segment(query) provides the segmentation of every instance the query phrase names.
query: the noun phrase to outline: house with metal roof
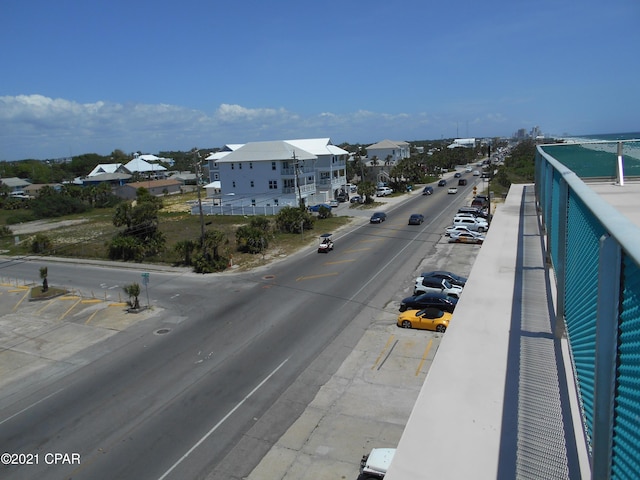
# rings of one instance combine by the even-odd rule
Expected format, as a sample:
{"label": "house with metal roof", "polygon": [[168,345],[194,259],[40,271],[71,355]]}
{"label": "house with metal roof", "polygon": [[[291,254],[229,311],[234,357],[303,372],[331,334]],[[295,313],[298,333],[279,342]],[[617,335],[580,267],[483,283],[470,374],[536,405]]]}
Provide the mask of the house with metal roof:
{"label": "house with metal roof", "polygon": [[377,163],[377,165],[395,165],[401,160],[410,157],[410,143],[403,141],[398,141],[384,140],[366,147],[368,160],[373,163]]}
{"label": "house with metal roof", "polygon": [[335,198],[340,191],[346,191],[347,176],[346,171],[346,164],[349,157],[349,152],[332,144],[329,138],[316,138],[312,139],[286,140],[287,143],[311,153],[317,157],[315,164],[316,187],[318,194],[327,193],[320,198],[318,202],[323,202]]}
{"label": "house with metal roof", "polygon": [[307,204],[316,192],[315,163],[318,157],[302,148],[286,141],[264,141],[247,143],[236,149],[220,156],[213,162],[215,166],[211,173],[211,181],[221,181],[219,205],[231,207],[263,207],[298,206],[300,199]]}
{"label": "house with metal roof", "polygon": [[86,176],[92,177],[106,173],[113,174],[111,173],[116,173],[131,174],[132,172],[127,169],[122,163],[113,163],[109,164],[99,164]]}
{"label": "house with metal roof", "polygon": [[[220,151],[213,153],[206,158],[211,184],[207,186],[207,198],[212,199],[215,205],[263,207],[271,208],[286,205],[298,205],[299,199],[308,205],[327,202],[346,188],[346,163],[350,153],[332,144],[329,138],[314,138],[278,141],[254,142],[243,144],[226,144]],[[225,213],[217,210],[216,213]]]}
{"label": "house with metal roof", "polygon": [[3,185],[8,188],[10,192],[23,192],[23,189],[32,183],[26,180],[16,177],[9,177],[0,179],[0,185]]}
{"label": "house with metal roof", "polygon": [[164,178],[166,169],[164,166],[154,163],[150,163],[144,160],[139,156],[130,161],[124,166],[129,172],[134,173],[139,173],[150,178]]}

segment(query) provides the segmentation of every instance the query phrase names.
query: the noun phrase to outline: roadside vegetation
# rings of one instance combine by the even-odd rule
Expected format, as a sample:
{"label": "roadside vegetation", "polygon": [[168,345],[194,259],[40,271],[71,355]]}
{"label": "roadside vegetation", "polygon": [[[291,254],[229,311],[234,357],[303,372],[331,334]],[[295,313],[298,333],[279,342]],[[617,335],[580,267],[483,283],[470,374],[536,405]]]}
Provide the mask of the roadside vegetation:
{"label": "roadside vegetation", "polygon": [[[324,218],[294,207],[284,209],[275,217],[205,216],[202,225],[198,215],[191,215],[189,202],[196,200],[196,193],[173,195],[160,198],[150,196],[145,189],[140,189],[135,202],[122,201],[114,206],[104,206],[47,218],[53,224],[46,230],[30,234],[14,235],[11,226],[17,224],[14,210],[0,209],[0,250],[6,255],[24,255],[33,254],[68,257],[155,263],[191,267],[195,272],[206,273],[225,270],[231,265],[243,269],[265,264],[273,259],[289,255],[303,246],[315,243],[322,232],[333,232],[350,221],[349,217],[334,217],[330,212]],[[23,202],[20,219],[27,221],[36,219],[30,206],[32,201]],[[53,193],[48,202],[56,203]],[[204,225],[204,237],[200,234]],[[62,226],[54,228],[57,222]]]}
{"label": "roadside vegetation", "polygon": [[[330,209],[322,208],[315,215],[302,208],[288,207],[274,217],[206,216],[202,222],[198,215],[191,215],[189,202],[196,201],[196,192],[160,197],[151,196],[144,188],[138,189],[136,201],[125,201],[113,196],[108,185],[82,187],[67,183],[58,190],[46,185],[34,199],[11,198],[0,186],[0,249],[4,254],[15,255],[31,254],[153,263],[187,266],[200,273],[221,271],[233,265],[240,268],[252,268],[289,254],[304,246],[316,241],[321,233],[333,232],[351,220],[347,217],[334,217]],[[460,165],[476,162],[488,153],[487,147],[447,149],[447,141],[437,142],[411,142],[424,150],[413,150],[411,157],[391,166],[388,159],[372,161],[373,166],[365,166],[359,156],[347,164],[347,177],[358,183],[358,194],[364,198],[364,204],[351,204],[350,208],[374,208],[379,205],[374,195],[379,178],[385,178],[396,195],[401,195],[415,186],[434,182],[444,173]],[[36,183],[58,182],[83,175],[99,163],[125,162],[130,158],[117,149],[108,158],[90,154],[74,157],[71,162],[61,164],[27,160],[19,162],[4,162],[2,175],[28,178]],[[491,181],[491,189],[498,196],[506,194],[511,183],[533,182],[535,145],[532,141],[524,141],[516,146]],[[29,234],[15,235],[11,226],[41,219],[61,226]],[[165,156],[176,159],[178,169],[189,169],[192,159],[189,153],[161,152]],[[365,156],[367,151],[363,147],[345,144],[340,147]]]}

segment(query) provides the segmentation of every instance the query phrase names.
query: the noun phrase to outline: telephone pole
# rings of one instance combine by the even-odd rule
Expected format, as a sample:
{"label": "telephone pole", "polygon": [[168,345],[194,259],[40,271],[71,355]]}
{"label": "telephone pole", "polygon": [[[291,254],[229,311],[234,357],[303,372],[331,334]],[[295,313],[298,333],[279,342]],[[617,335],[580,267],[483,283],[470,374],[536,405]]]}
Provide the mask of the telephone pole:
{"label": "telephone pole", "polygon": [[205,233],[203,212],[200,187],[201,169],[201,157],[198,149],[194,148],[193,152],[194,156],[194,166],[196,177],[196,184],[198,199],[200,222],[201,230],[200,245],[201,249],[204,249],[204,233]]}

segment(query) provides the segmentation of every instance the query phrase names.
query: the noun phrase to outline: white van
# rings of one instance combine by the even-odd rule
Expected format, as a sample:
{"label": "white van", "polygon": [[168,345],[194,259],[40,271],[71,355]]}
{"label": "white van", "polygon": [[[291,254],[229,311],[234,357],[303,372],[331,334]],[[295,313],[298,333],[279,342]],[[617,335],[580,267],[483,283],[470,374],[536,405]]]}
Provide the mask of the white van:
{"label": "white van", "polygon": [[386,474],[395,454],[396,448],[373,448],[369,454],[362,457],[360,468],[360,478],[363,478],[367,480],[379,479],[383,479]]}

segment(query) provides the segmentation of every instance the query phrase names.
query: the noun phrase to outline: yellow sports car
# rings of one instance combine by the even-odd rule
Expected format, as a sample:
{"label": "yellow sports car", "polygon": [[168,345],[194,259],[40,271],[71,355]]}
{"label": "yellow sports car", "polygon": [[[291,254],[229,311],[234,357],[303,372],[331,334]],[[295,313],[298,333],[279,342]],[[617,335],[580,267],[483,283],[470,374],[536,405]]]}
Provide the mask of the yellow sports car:
{"label": "yellow sports car", "polygon": [[427,308],[420,310],[408,310],[402,313],[398,316],[397,325],[403,328],[410,328],[430,330],[444,333],[448,327],[452,314],[447,312],[432,308]]}

